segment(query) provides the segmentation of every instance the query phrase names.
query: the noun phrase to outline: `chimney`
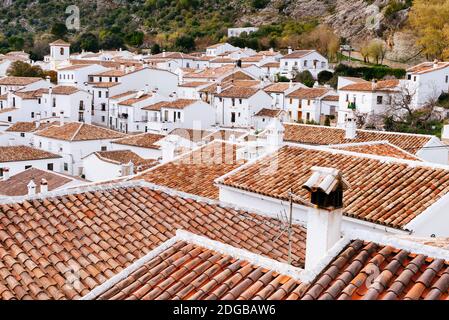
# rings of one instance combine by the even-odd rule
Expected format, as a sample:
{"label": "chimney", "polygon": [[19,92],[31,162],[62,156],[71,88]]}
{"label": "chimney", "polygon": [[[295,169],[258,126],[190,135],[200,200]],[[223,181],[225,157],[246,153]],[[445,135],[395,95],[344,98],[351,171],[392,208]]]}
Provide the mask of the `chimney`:
{"label": "chimney", "polygon": [[290,80],[289,85],[290,90],[293,86],[293,80]]}
{"label": "chimney", "polygon": [[121,169],[122,176],[129,176],[134,174],[134,165],[132,161],[128,162],[130,163],[124,164],[122,166],[122,171]]}
{"label": "chimney", "polygon": [[307,222],[306,260],[305,270],[312,270],[328,252],[341,238],[341,229],[343,201],[343,192],[349,188],[349,184],[343,178],[339,170],[332,168],[316,167],[312,167],[312,175],[303,186],[310,194],[310,198],[311,206],[308,211]]}
{"label": "chimney", "polygon": [[437,59],[435,59],[433,63],[433,68],[438,68],[439,64],[439,60]]}
{"label": "chimney", "polygon": [[288,54],[291,54],[293,51],[290,45],[288,48]]}
{"label": "chimney", "polygon": [[218,83],[216,90],[218,95],[219,94],[222,92],[222,86],[219,84]]}
{"label": "chimney", "polygon": [[284,141],[284,135],[285,129],[281,122],[278,118],[273,118],[270,123],[266,128],[267,144],[266,151],[270,153],[275,152],[278,148],[282,146]]}
{"label": "chimney", "polygon": [[36,194],[36,185],[33,180],[30,180],[30,181],[27,186],[28,190],[28,196],[31,196]]}
{"label": "chimney", "polygon": [[271,47],[269,50],[271,53],[274,53],[274,48]]}
{"label": "chimney", "polygon": [[8,168],[3,168],[3,181],[5,181],[9,180],[10,176],[10,169]]}
{"label": "chimney", "polygon": [[356,127],[357,127],[356,123],[356,119],[353,113],[354,112],[349,112],[346,119],[345,126],[345,139],[355,139],[357,134]]}
{"label": "chimney", "polygon": [[60,111],[60,126],[64,126],[64,111]]}
{"label": "chimney", "polygon": [[9,138],[8,143],[9,146],[15,146],[15,138]]}
{"label": "chimney", "polygon": [[313,88],[317,88],[320,87],[319,82],[317,81],[315,81],[313,87]]}
{"label": "chimney", "polygon": [[377,84],[377,80],[376,79],[372,79],[372,90],[374,91],[376,88]]}
{"label": "chimney", "polygon": [[144,91],[145,94],[148,94],[150,92],[149,88],[149,84],[145,84]]}
{"label": "chimney", "polygon": [[165,162],[169,162],[173,160],[175,156],[175,151],[177,143],[177,137],[175,136],[167,136],[165,140],[161,143],[162,147],[162,161]]}
{"label": "chimney", "polygon": [[166,53],[165,48],[162,53],[162,57],[166,58],[164,57],[166,57]]}
{"label": "chimney", "polygon": [[42,179],[41,181],[40,188],[40,193],[47,193],[48,191],[48,183],[46,179]]}

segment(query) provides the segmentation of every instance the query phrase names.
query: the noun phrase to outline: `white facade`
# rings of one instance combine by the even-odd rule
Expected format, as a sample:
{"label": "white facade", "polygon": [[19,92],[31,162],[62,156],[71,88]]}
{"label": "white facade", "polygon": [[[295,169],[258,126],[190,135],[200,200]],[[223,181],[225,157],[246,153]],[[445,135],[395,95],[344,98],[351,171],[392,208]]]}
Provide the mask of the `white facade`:
{"label": "white facade", "polygon": [[329,70],[329,66],[328,59],[323,56],[315,50],[309,50],[303,54],[294,54],[298,52],[291,52],[285,56],[280,59],[280,74],[289,78],[293,78],[295,74],[306,70],[310,71],[312,75],[316,78],[321,71]]}
{"label": "white facade", "polygon": [[224,53],[231,52],[239,50],[239,48],[237,47],[235,47],[228,43],[220,43],[222,44],[217,44],[206,49],[206,55],[209,56],[216,56],[224,54]]}
{"label": "white facade", "polygon": [[[61,172],[62,164],[62,158],[51,158],[53,159],[48,159],[30,160],[24,161],[6,162],[0,163],[0,167],[1,169],[5,168],[9,168],[9,175],[12,176],[22,172],[32,167],[37,169],[53,171],[57,172]],[[3,177],[3,173],[4,172],[0,171],[0,176]]]}
{"label": "white facade", "polygon": [[61,111],[65,121],[74,122],[82,122],[90,124],[92,120],[91,108],[93,99],[92,94],[86,91],[80,90],[71,94],[55,94],[52,88],[50,88],[47,94],[43,94],[42,99],[42,103],[41,118],[61,117]]}
{"label": "white facade", "polygon": [[259,30],[259,28],[255,27],[243,27],[241,28],[229,28],[228,31],[228,37],[238,37],[243,33],[249,34],[255,32]]}
{"label": "white facade", "polygon": [[85,83],[89,81],[89,75],[104,72],[109,69],[105,67],[97,64],[92,64],[90,65],[77,65],[64,68],[57,71],[58,75],[57,77],[59,85],[68,85],[77,86],[84,89]]}

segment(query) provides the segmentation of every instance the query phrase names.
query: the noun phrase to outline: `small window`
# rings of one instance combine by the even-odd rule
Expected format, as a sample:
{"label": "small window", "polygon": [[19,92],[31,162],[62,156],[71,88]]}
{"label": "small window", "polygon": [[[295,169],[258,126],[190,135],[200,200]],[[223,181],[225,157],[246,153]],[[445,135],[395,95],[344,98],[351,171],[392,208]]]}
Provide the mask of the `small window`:
{"label": "small window", "polygon": [[383,103],[383,96],[377,96],[377,104],[379,105]]}
{"label": "small window", "polygon": [[64,163],[64,171],[68,171],[69,169],[68,163]]}
{"label": "small window", "polygon": [[54,164],[52,163],[48,163],[47,166],[47,170],[52,171],[54,170]]}
{"label": "small window", "polygon": [[239,99],[239,104],[242,104],[242,99]]}
{"label": "small window", "polygon": [[100,91],[98,91],[98,97],[101,98],[102,96],[102,92]]}
{"label": "small window", "polygon": [[65,52],[63,47],[61,47],[60,50],[60,55],[64,55]]}
{"label": "small window", "polygon": [[25,168],[25,170],[32,168],[32,165],[26,165]]}
{"label": "small window", "polygon": [[105,116],[102,116],[101,119],[102,122],[105,122]]}
{"label": "small window", "polygon": [[12,117],[10,116],[8,116],[7,120],[8,122],[12,122]]}
{"label": "small window", "polygon": [[408,80],[411,80],[412,79],[412,75],[410,73],[408,76]]}
{"label": "small window", "polygon": [[31,112],[31,118],[34,118],[35,117],[35,113],[33,112]]}
{"label": "small window", "polygon": [[446,74],[445,81],[447,83],[449,83],[449,76],[447,75]]}
{"label": "small window", "polygon": [[20,133],[21,138],[22,137],[25,137],[25,133],[21,132],[23,133]]}
{"label": "small window", "polygon": [[102,146],[101,149],[101,151],[107,151],[107,146]]}

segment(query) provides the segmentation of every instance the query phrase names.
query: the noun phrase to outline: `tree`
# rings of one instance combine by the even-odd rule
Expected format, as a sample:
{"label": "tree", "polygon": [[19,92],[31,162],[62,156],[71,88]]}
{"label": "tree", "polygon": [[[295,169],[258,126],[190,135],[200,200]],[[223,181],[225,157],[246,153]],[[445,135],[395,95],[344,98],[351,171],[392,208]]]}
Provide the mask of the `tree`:
{"label": "tree", "polygon": [[125,37],[125,39],[126,43],[132,46],[137,47],[141,46],[143,43],[144,37],[144,33],[140,31],[135,31],[128,33]]}
{"label": "tree", "polygon": [[158,43],[154,43],[151,48],[151,54],[157,54],[161,53],[161,48],[159,44]]}
{"label": "tree", "polygon": [[62,38],[67,34],[68,30],[65,24],[58,22],[57,22],[53,24],[51,30],[51,34],[52,34],[57,38]]}
{"label": "tree", "polygon": [[376,64],[382,64],[386,54],[386,47],[385,43],[381,40],[377,39],[373,39],[375,40],[370,41],[368,45],[368,52],[369,56],[374,60],[372,61],[376,61]]}
{"label": "tree", "polygon": [[16,36],[11,36],[10,38],[9,36],[8,43],[9,45],[12,50],[17,50],[15,51],[23,50],[25,42],[23,38]]}
{"label": "tree", "polygon": [[21,61],[16,61],[11,64],[7,71],[7,75],[11,76],[22,77],[38,77],[45,78],[45,75],[42,69],[38,66],[32,66],[29,64],[25,62]]}
{"label": "tree", "polygon": [[122,37],[118,34],[110,34],[112,33],[105,35],[102,39],[100,43],[100,47],[104,49],[118,49],[124,47],[124,42]]}
{"label": "tree", "polygon": [[87,51],[91,51],[95,52],[99,50],[99,43],[98,39],[94,34],[90,33],[85,33],[80,36],[79,41],[79,48]]}
{"label": "tree", "polygon": [[412,29],[414,30],[418,37],[417,44],[423,48],[423,53],[429,58],[435,58],[442,59],[449,58],[449,0],[414,0],[412,9],[409,15],[409,22]]}
{"label": "tree", "polygon": [[325,70],[323,71],[321,71],[318,75],[318,81],[321,85],[326,84],[333,78],[334,74],[332,72]]}
{"label": "tree", "polygon": [[329,26],[325,25],[321,25],[312,31],[301,40],[301,46],[308,48],[314,48],[329,59],[329,60],[336,61],[337,56],[340,46],[340,39]]}
{"label": "tree", "polygon": [[191,51],[195,49],[195,42],[193,37],[188,35],[184,35],[179,37],[175,40],[175,46],[181,51]]}
{"label": "tree", "polygon": [[296,82],[300,82],[309,87],[313,87],[315,80],[310,72],[311,71],[306,70],[299,73],[295,76],[295,80]]}

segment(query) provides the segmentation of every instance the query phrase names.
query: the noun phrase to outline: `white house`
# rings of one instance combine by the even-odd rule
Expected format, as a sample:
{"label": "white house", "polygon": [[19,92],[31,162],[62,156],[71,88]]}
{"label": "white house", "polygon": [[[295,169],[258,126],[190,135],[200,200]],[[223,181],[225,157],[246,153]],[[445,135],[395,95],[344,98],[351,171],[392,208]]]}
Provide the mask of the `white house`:
{"label": "white house", "polygon": [[195,68],[196,64],[196,57],[180,52],[167,52],[163,51],[162,53],[156,54],[148,57],[143,61],[153,68],[157,68],[174,72],[180,68]]}
{"label": "white house", "polygon": [[374,80],[370,82],[366,81],[359,81],[340,87],[339,91],[338,126],[343,127],[348,113],[355,111],[368,115],[382,114],[387,111],[390,106],[394,103],[396,96],[400,90],[400,80],[390,80],[376,81]]}
{"label": "white house", "polygon": [[251,87],[244,87],[232,86],[223,90],[222,90],[220,86],[217,89],[217,94],[214,99],[214,107],[216,111],[216,120],[219,125],[226,127],[240,127],[247,128],[253,125],[253,116],[263,108],[271,106],[272,102],[272,97],[267,93],[259,88]]}
{"label": "white house", "polygon": [[75,64],[70,66],[69,66],[58,69],[57,76],[58,84],[61,85],[79,86],[79,87],[84,89],[85,83],[89,81],[89,75],[105,72],[109,69],[99,64]]}
{"label": "white house", "polygon": [[45,62],[49,63],[51,70],[55,70],[60,66],[69,61],[70,57],[70,44],[63,40],[58,40],[51,43],[50,44],[50,55],[46,57]]}
{"label": "white house", "polygon": [[53,153],[22,145],[14,145],[10,146],[0,146],[0,177],[8,178],[30,168],[34,168],[53,171],[60,171],[62,160],[61,156]]}
{"label": "white house", "polygon": [[9,139],[14,139],[14,144],[27,145],[31,145],[34,136],[34,132],[41,130],[49,126],[58,124],[57,122],[53,122],[41,121],[39,115],[37,115],[37,120],[28,122],[22,121],[17,122],[6,129],[4,133],[8,135]]}
{"label": "white house", "polygon": [[68,123],[62,123],[58,125],[50,126],[34,133],[33,141],[33,145],[38,148],[49,152],[53,152],[63,157],[63,162],[59,171],[65,173],[76,176],[81,176],[83,172],[82,158],[93,152],[100,151],[107,151],[110,147],[110,143],[112,140],[124,137],[124,134],[104,128],[78,122],[72,122]]}
{"label": "white house", "polygon": [[158,162],[152,159],[148,160],[141,158],[140,156],[129,150],[114,150],[110,151],[102,151],[94,152],[82,159],[84,171],[84,175],[87,180],[96,182],[99,181],[111,180],[122,177],[130,176],[147,169],[157,164]]}
{"label": "white house", "polygon": [[307,88],[304,84],[298,82],[294,82],[290,81],[289,83],[281,82],[270,84],[265,86],[263,90],[269,94],[272,98],[272,103],[271,105],[275,108],[279,108],[285,111],[287,106],[286,101],[286,95],[301,88]]}
{"label": "white house", "polygon": [[20,90],[28,91],[35,90],[43,88],[47,88],[51,84],[44,79],[36,77],[22,77],[8,76],[0,79],[0,95],[4,95],[11,91],[14,92]]}
{"label": "white house", "polygon": [[228,43],[219,43],[214,45],[213,45],[206,48],[206,56],[213,56],[215,57],[224,54],[224,53],[228,53],[239,50],[239,48],[232,45]]}
{"label": "white house", "polygon": [[300,122],[312,122],[319,123],[323,122],[326,117],[336,117],[338,109],[338,102],[336,98],[336,94],[332,89],[324,87],[316,88],[300,88],[289,93],[285,96],[286,100],[286,109],[289,113],[292,120]]}
{"label": "white house", "polygon": [[186,99],[201,99],[201,95],[200,90],[212,84],[211,82],[203,81],[193,81],[191,82],[185,82],[181,84],[178,85],[177,95],[179,98]]}
{"label": "white house", "polygon": [[186,99],[179,99],[172,101],[162,101],[143,108],[147,113],[147,131],[157,133],[166,133],[178,128],[183,128],[188,129],[200,127],[204,129],[208,129],[215,124],[215,110],[211,105],[200,100]]}
{"label": "white house", "polygon": [[128,133],[137,133],[146,131],[146,126],[148,121],[147,112],[143,109],[146,107],[166,99],[166,98],[154,92],[150,92],[147,87],[146,89],[133,94],[125,99],[120,98],[120,99],[111,100],[110,107],[110,127],[121,132]]}
{"label": "white house", "polygon": [[266,129],[269,124],[274,120],[272,119],[277,119],[281,123],[288,122],[291,120],[288,113],[285,110],[273,108],[263,108],[257,113],[253,116],[253,125],[256,131],[260,132]]}
{"label": "white house", "polygon": [[301,50],[293,51],[289,48],[288,54],[284,56],[280,59],[280,74],[289,78],[293,78],[297,73],[308,70],[316,78],[318,74],[322,71],[329,70],[328,58],[326,58],[315,50]]}
{"label": "white house", "polygon": [[433,62],[425,62],[408,69],[406,77],[410,84],[410,90],[413,95],[412,99],[415,106],[419,107],[427,103],[431,100],[435,100],[443,93],[449,93],[449,62],[443,62],[435,61]]}

